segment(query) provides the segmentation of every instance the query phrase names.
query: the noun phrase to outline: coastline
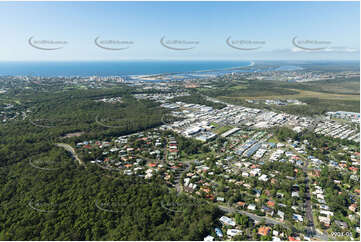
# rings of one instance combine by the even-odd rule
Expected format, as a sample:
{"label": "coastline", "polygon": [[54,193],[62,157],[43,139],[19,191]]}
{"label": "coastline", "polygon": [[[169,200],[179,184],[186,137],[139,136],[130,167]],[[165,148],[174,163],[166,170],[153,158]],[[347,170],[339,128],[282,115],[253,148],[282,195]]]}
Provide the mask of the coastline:
{"label": "coastline", "polygon": [[134,78],[132,77],[141,78],[146,78],[160,76],[176,75],[181,74],[186,74],[199,73],[206,72],[221,71],[234,70],[249,67],[251,67],[255,65],[255,63],[254,61],[250,61],[250,64],[245,66],[230,67],[218,69],[210,69],[193,71],[181,72],[163,73],[152,74],[146,75],[148,74],[134,75],[126,75],[129,77]]}
{"label": "coastline", "polygon": [[[140,78],[162,76],[182,74],[187,74],[202,73],[216,71],[224,71],[243,68],[246,68],[254,66],[254,61],[227,61],[223,60],[221,61],[161,61],[152,61],[136,62],[132,61],[126,62],[66,62],[26,62],[0,62],[0,76],[21,76],[44,77],[90,77],[95,76],[102,77],[113,76],[135,78]],[[158,70],[156,73],[150,73]]]}

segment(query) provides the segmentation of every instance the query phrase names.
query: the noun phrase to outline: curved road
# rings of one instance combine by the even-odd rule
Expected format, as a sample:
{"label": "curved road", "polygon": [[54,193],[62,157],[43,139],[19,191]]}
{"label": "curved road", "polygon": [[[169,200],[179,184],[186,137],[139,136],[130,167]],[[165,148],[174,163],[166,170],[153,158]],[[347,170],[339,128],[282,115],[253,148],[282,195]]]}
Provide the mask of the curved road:
{"label": "curved road", "polygon": [[78,156],[74,148],[68,144],[64,143],[56,143],[55,145],[59,147],[64,148],[66,151],[70,152],[75,159],[76,160],[78,161],[79,165],[84,166],[85,166],[85,164]]}

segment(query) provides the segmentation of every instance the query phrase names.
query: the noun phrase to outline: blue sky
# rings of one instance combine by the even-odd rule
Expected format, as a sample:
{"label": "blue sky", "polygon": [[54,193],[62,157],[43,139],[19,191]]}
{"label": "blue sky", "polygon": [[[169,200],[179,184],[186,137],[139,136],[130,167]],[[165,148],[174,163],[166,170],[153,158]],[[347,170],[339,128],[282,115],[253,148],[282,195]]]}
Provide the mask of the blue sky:
{"label": "blue sky", "polygon": [[[52,60],[56,61],[89,60],[157,59],[183,59],[196,60],[200,59],[255,60],[344,60],[359,59],[360,33],[360,2],[0,2],[0,32],[1,36],[0,61],[33,61]],[[128,42],[128,44],[109,44],[102,42],[101,46],[116,48],[129,47],[124,50],[108,50],[96,46],[93,40],[97,37],[99,42],[107,40]],[[32,47],[28,42],[33,35],[32,42],[36,47],[63,47],[56,50],[42,50]],[[184,49],[190,47],[194,48],[187,50],[176,50],[164,47],[160,42],[161,37],[167,46]],[[256,47],[256,50],[241,50],[225,44],[228,37],[233,46],[250,49]],[[38,42],[42,40],[51,41],[66,41],[66,44],[53,44]],[[292,42],[294,37],[301,48],[296,47]],[[191,42],[189,43],[174,43],[175,40]]]}

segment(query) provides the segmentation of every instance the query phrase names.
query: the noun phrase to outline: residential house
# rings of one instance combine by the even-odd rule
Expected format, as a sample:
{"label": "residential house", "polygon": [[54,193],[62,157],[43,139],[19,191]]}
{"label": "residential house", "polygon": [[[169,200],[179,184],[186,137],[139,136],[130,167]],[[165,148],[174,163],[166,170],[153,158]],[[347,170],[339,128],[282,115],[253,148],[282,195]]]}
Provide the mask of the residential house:
{"label": "residential house", "polygon": [[215,228],[216,235],[221,238],[223,237],[223,234],[220,228]]}
{"label": "residential house", "polygon": [[259,177],[259,179],[258,180],[266,182],[268,181],[267,175],[263,174]]}
{"label": "residential house", "polygon": [[262,236],[267,236],[271,229],[272,228],[268,227],[263,226],[258,229],[258,234]]}
{"label": "residential house", "polygon": [[254,204],[249,204],[247,208],[248,210],[252,210],[252,211],[256,210],[256,205]]}
{"label": "residential house", "polygon": [[299,197],[299,193],[295,191],[293,192],[292,192],[291,196],[294,197]]}
{"label": "residential house", "polygon": [[297,214],[293,214],[293,219],[300,222],[303,222],[303,217],[301,215]]}
{"label": "residential house", "polygon": [[277,215],[281,218],[282,222],[284,219],[285,213],[279,210],[278,209]]}
{"label": "residential house", "polygon": [[220,221],[221,222],[226,225],[233,226],[237,225],[236,224],[234,220],[228,217],[224,216],[223,216],[219,219]]}
{"label": "residential house", "polygon": [[228,229],[227,231],[227,235],[229,235],[231,237],[236,236],[234,235],[242,234],[242,231],[237,229]]}
{"label": "residential house", "polygon": [[275,205],[275,202],[274,202],[270,200],[267,202],[267,206],[272,207],[272,209]]}
{"label": "residential house", "polygon": [[210,235],[209,235],[205,237],[204,240],[205,241],[214,241],[214,237]]}
{"label": "residential house", "polygon": [[356,212],[357,208],[357,206],[354,202],[354,204],[352,204],[347,208],[353,212]]}
{"label": "residential house", "polygon": [[224,202],[225,201],[224,197],[217,197],[217,201],[222,202]]}
{"label": "residential house", "polygon": [[237,201],[237,206],[243,208],[245,207],[246,203],[241,201],[239,201],[238,203]]}
{"label": "residential house", "polygon": [[330,222],[331,222],[330,218],[321,216],[318,217],[318,218],[320,222],[324,224],[325,226],[329,227],[330,226]]}

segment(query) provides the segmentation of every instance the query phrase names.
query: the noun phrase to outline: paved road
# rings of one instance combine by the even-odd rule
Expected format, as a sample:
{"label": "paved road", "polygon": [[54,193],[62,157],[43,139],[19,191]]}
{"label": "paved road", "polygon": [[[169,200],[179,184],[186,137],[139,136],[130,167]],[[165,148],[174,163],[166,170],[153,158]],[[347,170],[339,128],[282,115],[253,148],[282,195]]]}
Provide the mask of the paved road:
{"label": "paved road", "polygon": [[306,192],[306,203],[305,201],[306,216],[309,224],[307,226],[307,236],[310,237],[314,237],[323,240],[329,240],[329,238],[326,234],[322,234],[316,231],[316,229],[314,225],[314,222],[312,208],[311,195],[310,190],[311,192],[309,178],[307,172],[315,169],[312,169],[308,168],[308,158],[298,152],[291,146],[290,146],[295,153],[300,157],[301,157],[304,162],[304,164],[302,167],[303,172],[306,174],[305,183],[307,191]]}
{"label": "paved road", "polygon": [[305,201],[306,216],[308,221],[307,230],[307,236],[311,237],[315,235],[316,235],[316,230],[314,224],[312,208],[311,196],[310,192],[311,190],[309,184],[309,179],[307,173],[307,169],[308,163],[306,160],[304,167],[303,165],[303,170],[306,175],[305,181],[306,189],[307,189],[306,194],[306,203]]}
{"label": "paved road", "polygon": [[59,147],[63,148],[67,151],[70,152],[75,159],[76,160],[78,161],[79,165],[85,166],[85,164],[78,156],[74,148],[68,144],[64,143],[56,143],[55,145]]}
{"label": "paved road", "polygon": [[305,180],[304,180],[306,187],[306,198],[305,196],[306,201],[304,205],[306,212],[306,216],[308,221],[307,230],[307,236],[310,237],[314,237],[312,236],[316,235],[316,230],[314,226],[311,197],[310,191],[311,191],[309,184],[309,178],[307,172],[309,171],[308,166],[308,159],[303,155],[296,151],[293,147],[289,145],[289,146],[292,150],[294,152],[300,157],[301,157],[304,162],[302,169],[306,176]]}
{"label": "paved road", "polygon": [[[289,229],[294,232],[299,233],[304,233],[304,231],[298,231],[295,227],[291,226],[291,227],[284,223],[285,222],[278,221],[278,220],[263,216],[259,216],[242,210],[239,210],[235,208],[222,205],[217,205],[219,209],[227,213],[234,213],[236,212],[244,215],[254,220],[260,221],[264,220],[266,224],[272,224],[277,225],[277,224]],[[314,237],[313,235],[312,238],[320,240],[326,241],[330,240],[328,236],[315,231]],[[193,196],[187,193],[187,195],[194,198]],[[177,188],[177,192],[179,192],[178,190]]]}
{"label": "paved road", "polygon": [[229,213],[234,213],[236,212],[247,216],[254,220],[262,221],[263,220],[268,224],[274,224],[274,225],[278,224],[287,228],[289,228],[288,226],[281,222],[277,220],[271,218],[259,216],[242,210],[240,210],[233,208],[221,205],[218,205],[219,208],[223,211]]}
{"label": "paved road", "polygon": [[[298,231],[295,227],[286,225],[285,223],[268,217],[264,217],[260,216],[241,210],[221,205],[218,205],[219,209],[225,212],[230,213],[234,213],[236,212],[244,215],[247,216],[252,219],[255,220],[261,221],[264,220],[266,224],[272,224],[276,225],[278,224],[286,228],[290,229],[294,232],[301,233],[303,233],[303,231]],[[316,231],[314,236],[312,236],[313,238],[326,241],[329,240],[328,236],[323,234],[321,234]]]}
{"label": "paved road", "polygon": [[184,171],[179,174],[176,180],[176,184],[177,183],[175,186],[177,193],[181,192],[181,185],[180,180],[182,179],[180,179],[182,175],[183,174],[187,172],[188,172],[191,167],[191,164],[190,166],[189,161],[187,161],[182,164],[185,164],[187,167]]}

